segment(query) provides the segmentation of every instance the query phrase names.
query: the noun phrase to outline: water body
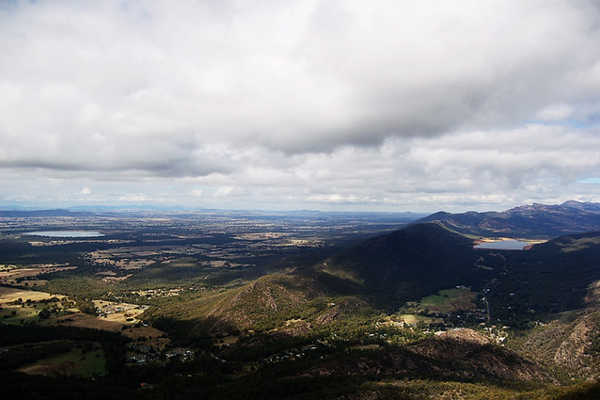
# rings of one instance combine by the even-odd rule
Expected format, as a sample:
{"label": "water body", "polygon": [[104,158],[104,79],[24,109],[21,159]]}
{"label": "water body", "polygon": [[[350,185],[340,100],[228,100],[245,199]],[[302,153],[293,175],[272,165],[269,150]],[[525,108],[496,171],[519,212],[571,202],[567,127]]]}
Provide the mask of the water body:
{"label": "water body", "polygon": [[509,250],[523,250],[524,247],[529,245],[533,243],[512,239],[502,240],[491,242],[483,242],[478,244],[473,247],[479,249],[486,249]]}
{"label": "water body", "polygon": [[105,235],[97,231],[91,231],[69,230],[62,230],[60,231],[39,231],[23,233],[25,235],[38,236],[58,238],[71,238],[94,237],[100,237]]}

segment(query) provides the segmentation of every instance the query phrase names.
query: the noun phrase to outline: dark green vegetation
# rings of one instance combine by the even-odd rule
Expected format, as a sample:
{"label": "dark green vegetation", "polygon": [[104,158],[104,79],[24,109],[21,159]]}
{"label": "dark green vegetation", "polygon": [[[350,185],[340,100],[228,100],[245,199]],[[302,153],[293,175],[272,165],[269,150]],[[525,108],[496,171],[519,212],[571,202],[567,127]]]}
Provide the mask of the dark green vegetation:
{"label": "dark green vegetation", "polygon": [[551,238],[566,234],[596,231],[600,231],[600,203],[585,203],[573,201],[568,201],[559,205],[553,205],[535,204],[517,207],[503,212],[470,212],[458,214],[439,212],[424,218],[419,222],[436,222],[455,232],[477,236],[490,237],[533,238]]}
{"label": "dark green vegetation", "polygon": [[[398,220],[378,219],[374,226],[363,217],[339,216],[245,217],[239,216],[194,216],[62,217],[58,219],[23,219],[6,228],[0,242],[1,271],[14,287],[38,280],[34,289],[70,296],[60,302],[88,313],[84,315],[38,301],[14,300],[1,304],[6,320],[0,327],[0,365],[5,389],[35,398],[133,398],[282,399],[576,399],[597,398],[600,388],[595,382],[600,374],[600,234],[584,233],[559,237],[525,251],[474,250],[473,241],[440,223],[416,224],[392,231]],[[52,240],[19,237],[18,232],[46,228],[49,223],[58,228],[94,229],[107,234],[102,239]],[[115,301],[114,310],[124,304],[150,306],[138,318],[121,324],[103,320],[93,300]],[[74,269],[29,276],[25,266],[56,263],[78,266]],[[543,237],[545,222],[534,215],[530,230]],[[561,207],[589,209],[590,205],[570,203]],[[28,319],[15,316],[30,309],[36,312]]]}
{"label": "dark green vegetation", "polygon": [[395,232],[370,239],[323,262],[320,268],[322,272],[353,283],[357,283],[364,293],[377,297],[381,304],[395,308],[407,301],[418,299],[443,289],[460,285],[479,285],[493,275],[488,271],[474,267],[474,254],[472,240],[450,232],[436,224],[416,224]]}

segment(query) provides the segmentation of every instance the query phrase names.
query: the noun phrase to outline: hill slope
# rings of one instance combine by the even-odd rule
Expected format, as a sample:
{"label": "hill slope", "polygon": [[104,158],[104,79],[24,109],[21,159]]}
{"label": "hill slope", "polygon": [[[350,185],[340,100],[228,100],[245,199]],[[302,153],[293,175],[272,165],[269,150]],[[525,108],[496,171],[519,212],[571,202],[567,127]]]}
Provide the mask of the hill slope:
{"label": "hill slope", "polygon": [[394,232],[367,240],[361,244],[323,262],[319,269],[322,273],[346,278],[361,284],[365,292],[378,297],[387,302],[398,303],[428,295],[442,289],[462,285],[480,286],[482,282],[490,278],[492,273],[474,265],[476,257],[473,248],[473,241],[433,223],[412,225]]}
{"label": "hill slope", "polygon": [[147,318],[154,320],[164,318],[181,323],[186,335],[208,336],[252,330],[260,332],[281,333],[292,335],[304,334],[315,328],[349,318],[364,316],[374,313],[374,309],[360,297],[340,295],[332,291],[311,276],[296,274],[277,274],[266,275],[242,286],[182,301],[175,301],[150,310],[145,314]]}
{"label": "hill slope", "polygon": [[[289,274],[270,274],[236,288],[218,291],[187,300],[164,305],[155,314],[186,321],[202,321],[211,330],[273,329],[282,327],[287,320],[300,319],[313,326],[351,316],[353,307],[364,312],[368,309],[395,312],[407,301],[416,301],[445,289],[453,289],[457,286],[470,288],[474,296],[478,293],[487,297],[492,317],[513,323],[525,322],[535,315],[561,312],[581,308],[592,303],[600,303],[600,288],[596,291],[590,289],[600,278],[600,232],[564,236],[532,247],[529,251],[508,251],[473,249],[473,241],[437,225],[428,223],[412,225],[397,231],[370,239],[320,263],[312,268],[301,269]],[[336,303],[335,307],[327,308],[326,303]],[[347,303],[354,306],[341,306]]]}
{"label": "hill slope", "polygon": [[505,265],[504,269],[505,273],[498,276],[486,287],[490,290],[489,297],[495,301],[491,305],[495,312],[501,316],[524,314],[533,310],[537,313],[554,313],[577,309],[587,306],[594,302],[598,304],[599,294],[590,289],[600,278],[600,232],[587,233],[562,236],[542,244],[534,245],[530,251],[504,252]]}
{"label": "hill slope", "polygon": [[[184,299],[175,299],[147,312],[145,317],[173,335],[220,338],[225,336],[236,342],[219,354],[225,359],[242,358],[247,361],[270,364],[274,358],[281,358],[283,349],[299,355],[299,348],[318,348],[314,361],[297,364],[293,373],[311,377],[336,376],[396,375],[436,379],[520,381],[540,380],[549,381],[566,375],[552,375],[549,370],[565,371],[568,376],[586,378],[600,377],[600,347],[597,342],[600,298],[600,232],[563,236],[523,251],[482,250],[473,248],[473,241],[436,224],[414,224],[398,231],[370,239],[314,266],[290,273],[267,275],[238,287],[218,290]],[[479,308],[471,314],[482,316],[483,295],[490,308],[490,326],[504,326],[524,334],[510,343],[512,351],[496,346],[484,332],[463,334],[452,331],[438,337],[398,324],[397,311],[406,301],[440,297],[431,295],[442,289],[453,288],[457,285],[467,285]],[[435,316],[447,319],[446,329],[456,325],[455,314],[444,311]],[[564,321],[556,316],[558,311],[573,316]],[[546,325],[529,330],[535,321],[546,321]],[[468,326],[479,329],[479,320],[472,320]]]}
{"label": "hill slope", "polygon": [[523,335],[515,338],[508,344],[512,349],[543,366],[550,368],[557,368],[569,377],[583,379],[591,379],[598,380],[600,376],[600,311],[594,307],[585,310],[562,314],[557,318],[535,328]]}

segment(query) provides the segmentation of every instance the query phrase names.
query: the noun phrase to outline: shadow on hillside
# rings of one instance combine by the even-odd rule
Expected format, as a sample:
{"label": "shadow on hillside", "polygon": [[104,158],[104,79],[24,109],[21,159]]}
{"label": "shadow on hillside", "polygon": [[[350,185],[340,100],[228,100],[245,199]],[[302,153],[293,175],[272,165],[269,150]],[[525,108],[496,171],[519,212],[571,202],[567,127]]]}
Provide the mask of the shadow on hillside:
{"label": "shadow on hillside", "polygon": [[215,317],[211,317],[188,320],[183,320],[167,317],[159,317],[152,321],[153,327],[166,332],[175,343],[183,345],[193,345],[199,347],[211,347],[215,338],[230,335],[236,335],[240,333],[238,328],[230,322]]}

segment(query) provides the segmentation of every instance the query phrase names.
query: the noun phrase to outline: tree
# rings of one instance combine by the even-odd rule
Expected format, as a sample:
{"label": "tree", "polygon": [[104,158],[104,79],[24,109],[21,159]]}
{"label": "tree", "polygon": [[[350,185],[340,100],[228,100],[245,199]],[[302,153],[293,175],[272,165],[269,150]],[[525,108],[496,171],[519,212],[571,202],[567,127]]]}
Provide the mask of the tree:
{"label": "tree", "polygon": [[47,319],[50,317],[51,313],[49,309],[47,308],[43,308],[38,315],[39,319],[42,320]]}
{"label": "tree", "polygon": [[91,300],[86,299],[78,298],[76,302],[77,302],[77,308],[82,312],[87,314],[96,315],[96,308],[94,304]]}

